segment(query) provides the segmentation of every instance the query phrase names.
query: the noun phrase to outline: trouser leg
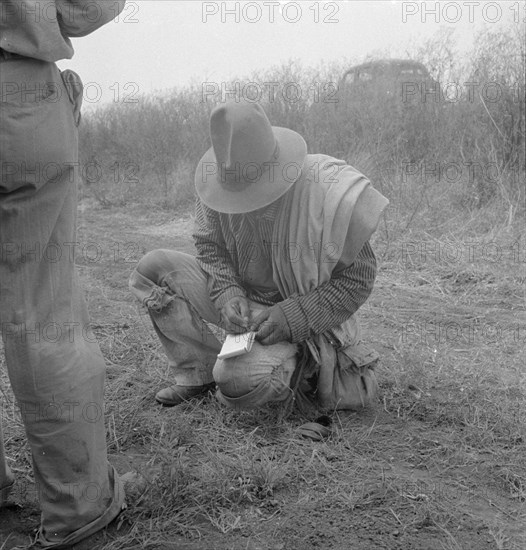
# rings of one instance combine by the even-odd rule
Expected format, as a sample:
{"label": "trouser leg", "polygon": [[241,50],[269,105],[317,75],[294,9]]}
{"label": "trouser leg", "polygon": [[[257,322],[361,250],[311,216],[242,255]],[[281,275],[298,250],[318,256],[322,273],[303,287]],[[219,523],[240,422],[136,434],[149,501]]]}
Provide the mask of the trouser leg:
{"label": "trouser leg", "polygon": [[216,395],[220,402],[232,408],[240,409],[257,408],[269,403],[281,402],[291,395],[290,383],[297,363],[297,345],[286,342],[282,342],[265,347],[255,341],[252,348],[247,354],[223,360],[218,360],[213,371],[213,375],[218,387]]}
{"label": "trouser leg", "polygon": [[34,475],[42,511],[40,536],[44,545],[76,541],[108,524],[122,509],[124,494],[118,476],[107,460],[104,418],[103,388],[105,377],[104,361],[90,328],[86,305],[75,273],[74,256],[78,150],[77,133],[72,104],[55,65],[34,60],[11,60],[1,64],[1,81],[18,84],[19,94],[11,93],[12,87],[3,86],[0,107],[0,159],[2,179],[0,185],[0,321],[10,382],[21,413],[32,454]]}
{"label": "trouser leg", "polygon": [[222,345],[204,321],[215,325],[219,325],[219,314],[209,297],[206,274],[202,271],[194,257],[187,254],[171,250],[160,249],[152,251],[143,257],[130,277],[130,289],[140,302],[147,307],[152,322],[172,369],[176,383],[183,386],[200,386],[213,382],[212,370]]}
{"label": "trouser leg", "polygon": [[[201,270],[194,257],[180,252],[169,250],[154,250],[146,255],[140,262],[130,278],[130,289],[140,302],[147,307],[154,326],[173,369],[175,379],[179,385],[201,385],[214,381],[219,385],[218,397],[223,403],[236,408],[258,407],[270,401],[283,401],[290,393],[290,380],[296,364],[296,346],[285,342],[270,346],[263,346],[256,342],[251,352],[245,355],[223,361],[216,360],[221,346],[204,321],[217,325],[220,321],[218,313],[209,297],[206,274]],[[267,307],[251,302],[251,309],[254,315]]]}

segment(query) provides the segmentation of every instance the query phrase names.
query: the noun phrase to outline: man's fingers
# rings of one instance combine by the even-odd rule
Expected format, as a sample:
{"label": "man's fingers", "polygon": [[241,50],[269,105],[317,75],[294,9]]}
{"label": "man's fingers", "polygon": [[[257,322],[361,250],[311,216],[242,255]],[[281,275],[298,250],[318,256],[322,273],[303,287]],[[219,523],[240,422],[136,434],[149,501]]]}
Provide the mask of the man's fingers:
{"label": "man's fingers", "polygon": [[229,321],[238,325],[248,328],[250,312],[247,302],[244,300],[239,300],[232,304],[228,304],[226,310],[226,315]]}
{"label": "man's fingers", "polygon": [[245,326],[248,326],[248,322],[250,318],[250,309],[247,301],[245,300],[241,300],[238,302],[240,315],[243,320],[245,324]]}
{"label": "man's fingers", "polygon": [[260,344],[265,346],[274,344],[277,343],[273,340],[275,340],[274,334],[273,336],[273,332],[262,339],[258,340]]}
{"label": "man's fingers", "polygon": [[228,306],[223,310],[222,314],[222,318],[225,330],[228,332],[241,333],[246,331],[247,327],[247,323],[235,312],[234,308]]}
{"label": "man's fingers", "polygon": [[229,321],[234,324],[242,326],[246,326],[246,322],[244,318],[238,313],[236,312],[232,312],[229,316]]}
{"label": "man's fingers", "polygon": [[255,336],[257,340],[261,343],[263,343],[269,336],[273,331],[273,327],[271,323],[266,323],[262,325],[261,325]]}
{"label": "man's fingers", "polygon": [[250,331],[254,331],[258,330],[261,324],[269,317],[269,313],[267,309],[258,314],[252,322],[250,326]]}
{"label": "man's fingers", "polygon": [[234,314],[228,318],[229,325],[231,330],[233,330],[237,333],[247,332],[248,325],[247,321],[238,315]]}
{"label": "man's fingers", "polygon": [[285,336],[277,326],[270,324],[268,325],[264,325],[261,330],[256,336],[260,336],[258,340],[260,344],[265,345],[273,345],[285,340]]}
{"label": "man's fingers", "polygon": [[233,298],[226,303],[221,311],[221,317],[224,323],[224,327],[228,332],[239,333],[245,332],[248,330],[250,322],[250,309],[248,301],[245,297],[238,296]]}
{"label": "man's fingers", "polygon": [[242,334],[247,332],[247,327],[234,324],[230,324],[227,328],[227,333],[234,334]]}
{"label": "man's fingers", "polygon": [[275,339],[275,335],[276,329],[280,329],[276,323],[269,312],[263,312],[267,314],[262,322],[256,334],[256,339],[261,343],[265,344],[272,343],[272,340]]}

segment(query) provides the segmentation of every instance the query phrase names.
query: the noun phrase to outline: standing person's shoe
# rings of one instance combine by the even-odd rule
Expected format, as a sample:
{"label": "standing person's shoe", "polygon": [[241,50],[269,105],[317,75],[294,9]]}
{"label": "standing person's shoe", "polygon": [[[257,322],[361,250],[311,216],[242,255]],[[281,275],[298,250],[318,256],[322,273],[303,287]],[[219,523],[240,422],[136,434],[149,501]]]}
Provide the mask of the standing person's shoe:
{"label": "standing person's shoe", "polygon": [[178,405],[193,398],[195,398],[206,394],[207,392],[215,389],[215,382],[200,386],[188,386],[174,385],[163,389],[158,392],[155,397],[156,401],[166,407],[170,407]]}
{"label": "standing person's shoe", "polygon": [[[124,536],[133,529],[129,519],[123,519],[121,514],[127,507],[124,502],[117,515],[107,524],[101,527],[96,527],[95,531],[89,526],[79,530],[73,540],[67,540],[67,542],[50,543],[42,540],[39,535],[29,546],[16,546],[12,550],[91,550],[102,547],[106,543]],[[146,490],[148,486],[148,480],[138,472],[132,471],[124,474],[119,477],[127,496],[131,499],[138,499]]]}

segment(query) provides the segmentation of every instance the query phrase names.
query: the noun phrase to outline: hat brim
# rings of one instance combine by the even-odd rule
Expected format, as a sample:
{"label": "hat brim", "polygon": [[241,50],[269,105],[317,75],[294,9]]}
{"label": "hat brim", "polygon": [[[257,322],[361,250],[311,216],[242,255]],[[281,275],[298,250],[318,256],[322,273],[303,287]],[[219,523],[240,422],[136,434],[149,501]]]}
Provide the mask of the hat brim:
{"label": "hat brim", "polygon": [[298,179],[301,173],[307,152],[307,145],[302,136],[296,132],[287,128],[273,126],[272,130],[279,144],[279,154],[267,171],[262,171],[261,177],[255,182],[245,181],[245,184],[234,190],[228,188],[221,183],[216,159],[213,148],[209,149],[200,160],[195,173],[195,187],[198,196],[205,205],[218,212],[229,214],[237,214],[250,212],[267,206],[278,199],[286,193]]}

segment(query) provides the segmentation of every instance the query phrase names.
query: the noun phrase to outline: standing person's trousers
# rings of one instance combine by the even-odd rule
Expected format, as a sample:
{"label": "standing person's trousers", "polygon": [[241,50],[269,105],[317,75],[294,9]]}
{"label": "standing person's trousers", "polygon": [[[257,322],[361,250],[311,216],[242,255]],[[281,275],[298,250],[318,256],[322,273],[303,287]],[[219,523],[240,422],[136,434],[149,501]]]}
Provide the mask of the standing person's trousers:
{"label": "standing person's trousers", "polygon": [[[55,64],[16,56],[2,57],[0,52],[0,323],[9,377],[22,417],[32,454],[34,475],[42,512],[39,540],[44,547],[59,547],[63,544],[76,542],[101,529],[116,517],[123,507],[124,492],[117,474],[107,459],[104,418],[103,389],[105,378],[105,363],[90,328],[86,305],[78,282],[74,264],[78,163],[78,131],[81,85],[70,80],[70,86],[65,87],[66,77],[75,76],[71,71],[62,76]],[[9,483],[12,477],[5,461],[3,443],[0,436],[0,488]]]}
{"label": "standing person's trousers", "polygon": [[[265,346],[254,341],[252,349],[248,354],[219,361],[217,357],[222,345],[208,325],[221,326],[220,314],[209,297],[207,276],[193,256],[173,250],[159,249],[146,254],[140,261],[130,278],[130,289],[137,299],[147,308],[158,336],[173,370],[173,375],[178,386],[202,386],[215,381],[218,387],[217,396],[222,403],[233,408],[256,408],[271,402],[281,402],[291,394],[290,383],[296,364],[297,345],[286,342]],[[251,301],[250,308],[254,316],[268,307]]]}

